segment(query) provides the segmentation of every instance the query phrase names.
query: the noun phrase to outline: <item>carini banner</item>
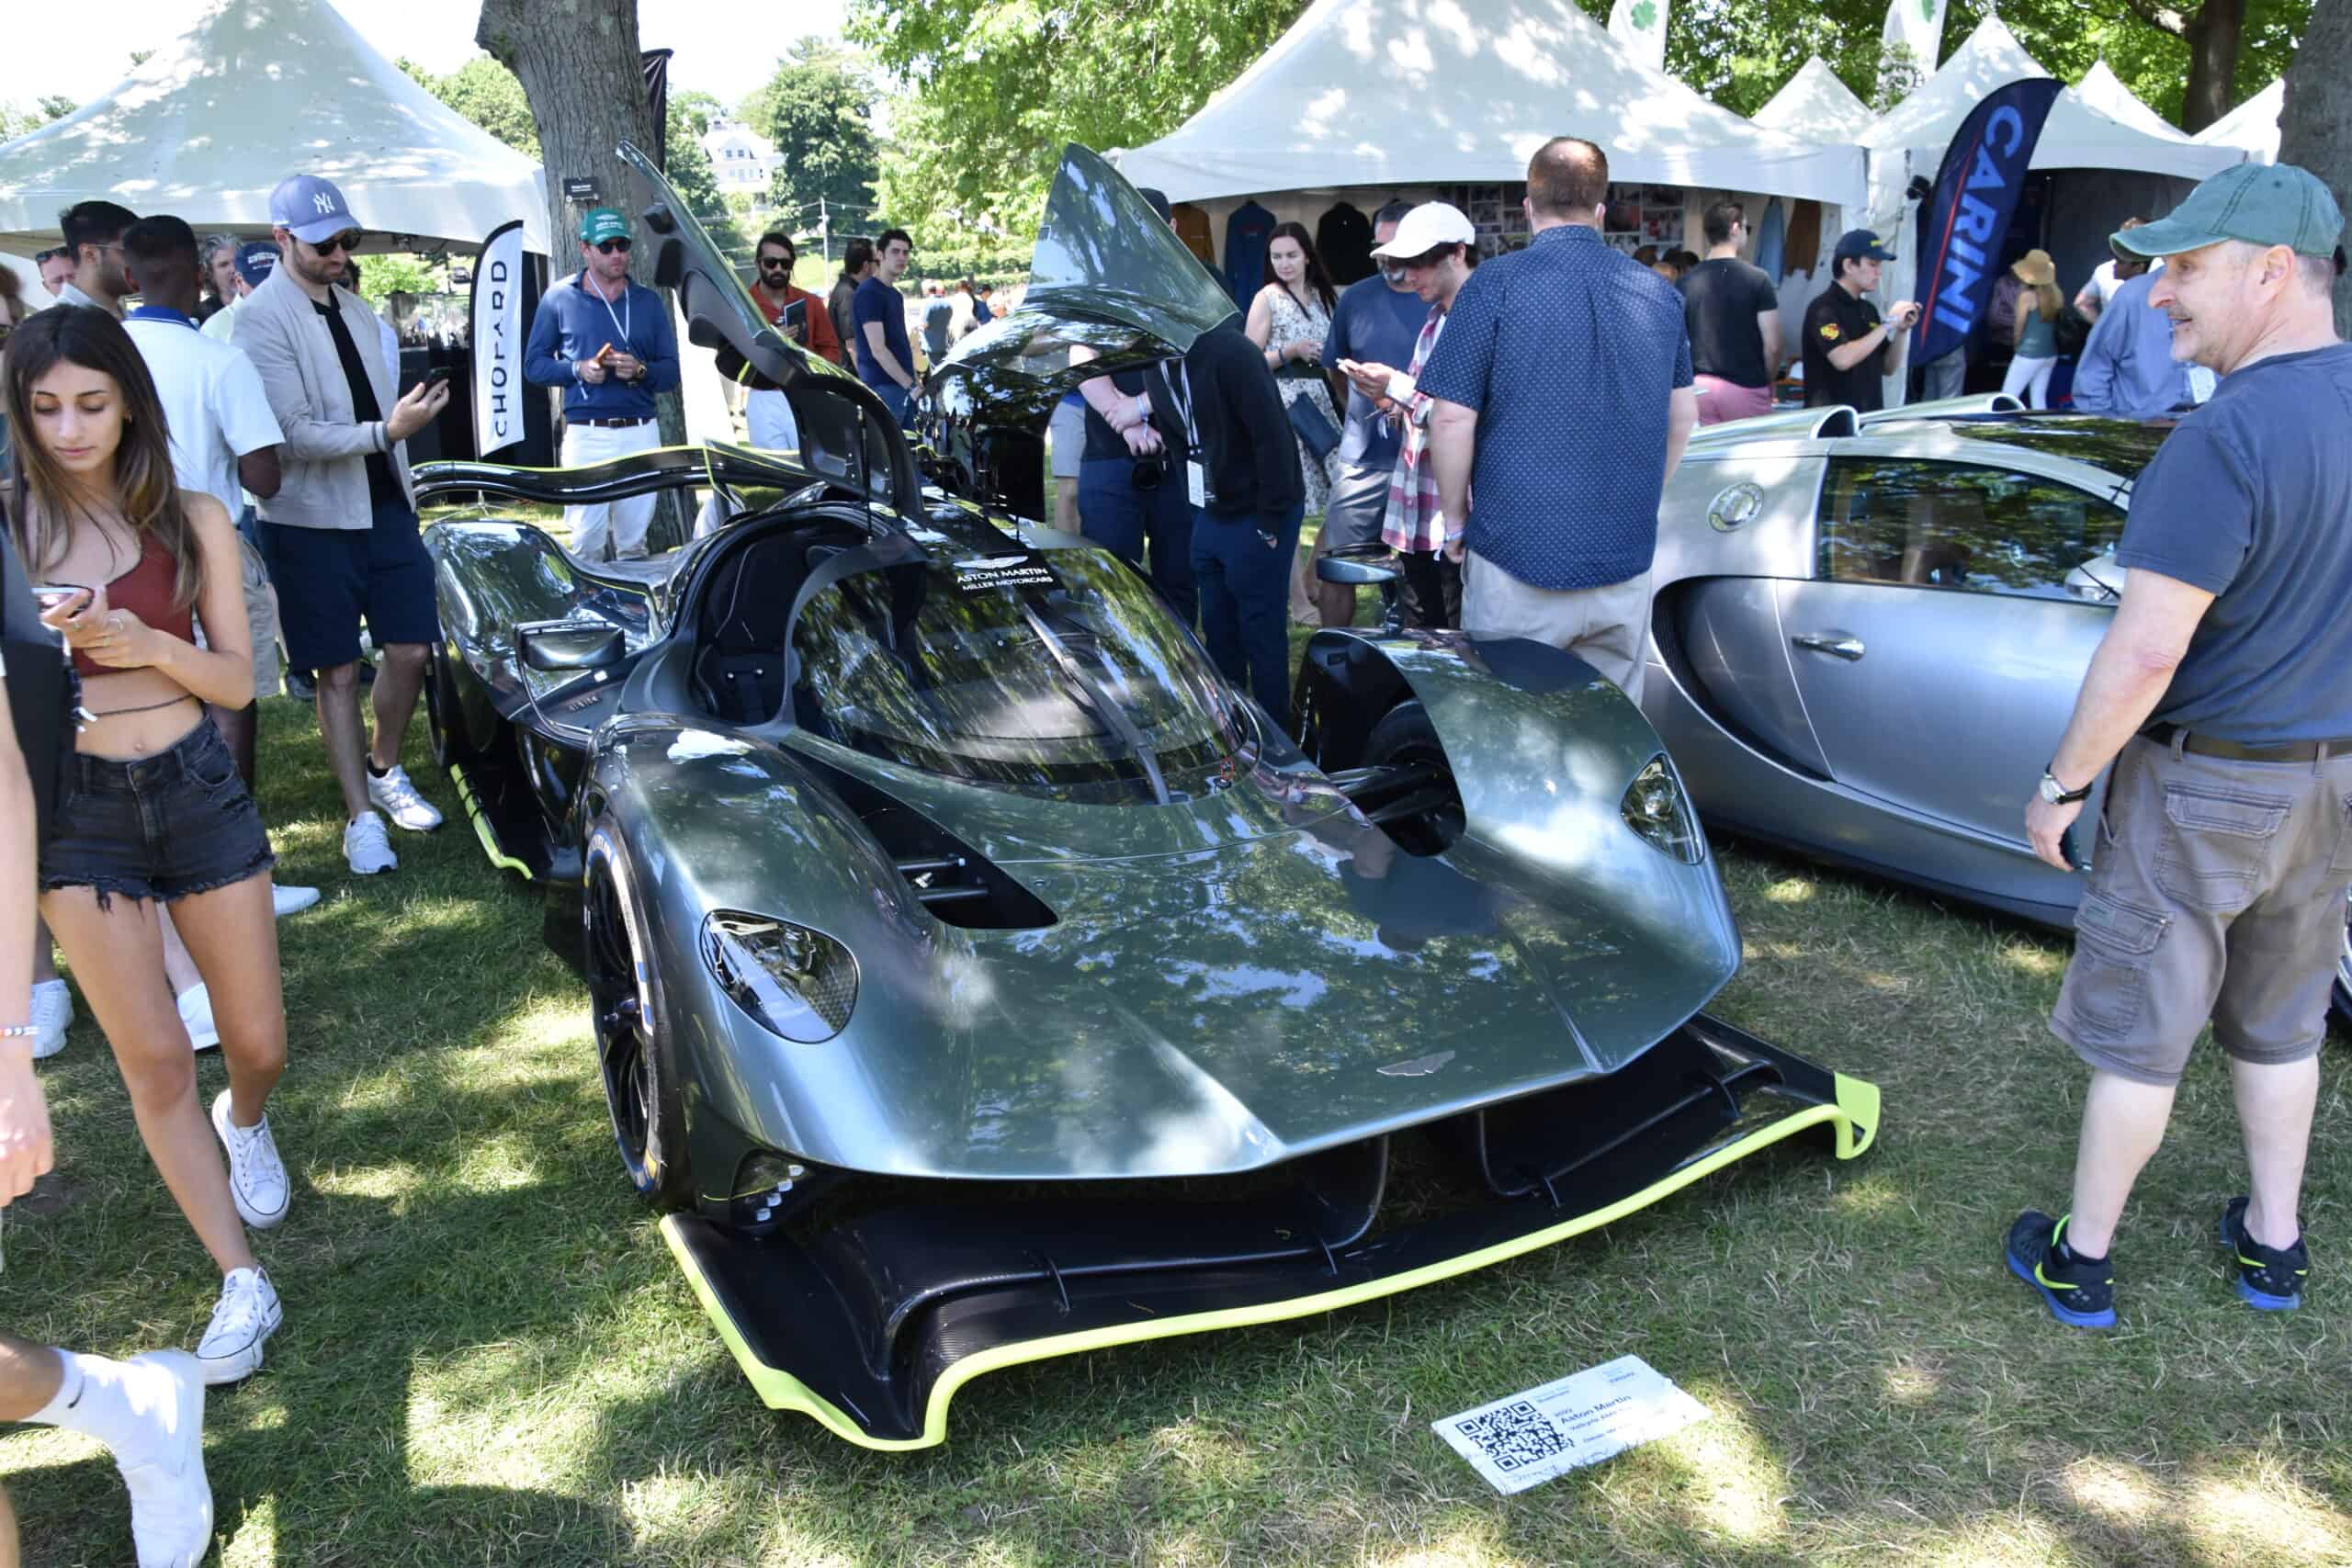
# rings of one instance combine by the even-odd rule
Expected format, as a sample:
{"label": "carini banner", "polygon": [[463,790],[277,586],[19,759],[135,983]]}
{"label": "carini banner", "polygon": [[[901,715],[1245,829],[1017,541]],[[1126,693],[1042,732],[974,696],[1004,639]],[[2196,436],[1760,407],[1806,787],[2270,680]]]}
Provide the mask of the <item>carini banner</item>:
{"label": "carini banner", "polygon": [[2001,264],[2001,251],[2042,126],[2063,85],[2053,78],[2037,77],[2012,82],[1982,99],[1950,143],[1929,199],[1921,210],[1916,293],[1921,310],[1909,358],[1914,365],[1926,365],[1962,346],[1985,309]]}

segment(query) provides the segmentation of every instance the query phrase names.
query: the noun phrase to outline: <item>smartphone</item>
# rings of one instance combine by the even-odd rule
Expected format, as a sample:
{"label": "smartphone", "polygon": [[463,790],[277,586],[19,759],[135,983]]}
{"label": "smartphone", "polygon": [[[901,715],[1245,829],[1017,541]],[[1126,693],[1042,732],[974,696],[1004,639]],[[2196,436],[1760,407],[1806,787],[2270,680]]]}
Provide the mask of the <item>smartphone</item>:
{"label": "smartphone", "polygon": [[421,386],[428,391],[435,387],[449,380],[453,374],[452,368],[447,367],[435,367],[427,368],[422,378]]}
{"label": "smartphone", "polygon": [[34,585],[32,592],[41,612],[45,615],[62,606],[74,604],[78,597],[80,604],[75,605],[76,612],[96,599],[95,589],[81,585],[58,583]]}

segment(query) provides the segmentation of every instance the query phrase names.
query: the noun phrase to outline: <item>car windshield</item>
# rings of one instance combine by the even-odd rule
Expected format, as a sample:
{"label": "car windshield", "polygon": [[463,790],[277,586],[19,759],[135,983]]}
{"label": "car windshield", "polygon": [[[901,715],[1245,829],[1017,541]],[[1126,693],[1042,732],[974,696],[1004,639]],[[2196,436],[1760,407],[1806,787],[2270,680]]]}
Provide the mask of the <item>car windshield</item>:
{"label": "car windshield", "polygon": [[793,632],[795,721],[802,730],[904,765],[998,787],[1046,791],[1071,799],[1167,799],[1200,786],[1203,773],[1225,767],[1240,741],[1227,692],[1144,584],[1105,552],[1085,547],[1031,552],[1008,540],[1002,554],[870,568],[823,588],[800,609]]}

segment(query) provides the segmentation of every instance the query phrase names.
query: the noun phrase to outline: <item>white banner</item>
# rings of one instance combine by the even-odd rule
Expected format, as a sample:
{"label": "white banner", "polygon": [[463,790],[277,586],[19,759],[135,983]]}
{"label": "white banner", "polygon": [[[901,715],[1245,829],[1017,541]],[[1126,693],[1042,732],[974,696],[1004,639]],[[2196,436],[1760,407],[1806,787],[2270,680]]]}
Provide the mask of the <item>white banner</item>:
{"label": "white banner", "polygon": [[1939,62],[1940,41],[1945,21],[1946,0],[1890,0],[1882,37],[1883,51],[1892,52],[1899,46],[1908,51],[1907,64],[1921,82],[1935,71]]}
{"label": "white banner", "polygon": [[1607,29],[1634,60],[1652,70],[1663,72],[1668,0],[1614,0]]}
{"label": "white banner", "polygon": [[525,399],[527,391],[521,369],[528,325],[523,319],[526,268],[523,225],[519,220],[502,226],[489,236],[475,267],[470,314],[473,376],[473,414],[477,456],[484,458],[526,438]]}

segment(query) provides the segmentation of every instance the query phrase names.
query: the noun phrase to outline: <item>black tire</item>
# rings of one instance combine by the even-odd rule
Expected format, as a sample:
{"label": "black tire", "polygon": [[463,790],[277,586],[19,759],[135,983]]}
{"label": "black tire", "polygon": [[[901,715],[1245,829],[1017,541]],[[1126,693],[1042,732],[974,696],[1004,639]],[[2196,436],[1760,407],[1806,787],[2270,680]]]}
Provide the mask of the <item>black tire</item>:
{"label": "black tire", "polygon": [[688,1208],[694,1194],[663,988],[645,938],[647,913],[625,841],[608,814],[598,818],[589,836],[585,859],[582,906],[583,967],[589,987],[599,1070],[625,1173],[647,1202],[659,1213]]}
{"label": "black tire", "polygon": [[435,762],[446,771],[480,761],[481,751],[471,744],[463,728],[462,711],[456,684],[457,675],[448,659],[444,640],[437,636],[428,646],[427,665],[424,685],[431,750]]}
{"label": "black tire", "polygon": [[1388,710],[1374,726],[1365,742],[1363,766],[1374,768],[1403,764],[1426,764],[1434,770],[1439,782],[1439,801],[1427,808],[1381,820],[1382,828],[1408,852],[1425,857],[1442,854],[1460,838],[1464,829],[1464,810],[1437,728],[1419,700],[1408,700]]}

